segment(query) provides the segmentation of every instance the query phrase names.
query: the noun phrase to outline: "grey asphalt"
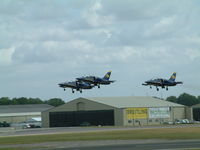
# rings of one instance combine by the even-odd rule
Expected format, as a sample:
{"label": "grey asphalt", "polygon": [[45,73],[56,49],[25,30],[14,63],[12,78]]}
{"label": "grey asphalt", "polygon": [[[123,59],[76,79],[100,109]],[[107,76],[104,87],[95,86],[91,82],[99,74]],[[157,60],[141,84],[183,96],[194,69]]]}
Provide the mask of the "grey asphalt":
{"label": "grey asphalt", "polygon": [[107,131],[127,130],[137,130],[144,129],[167,128],[174,128],[191,127],[200,127],[200,124],[188,124],[184,125],[176,125],[158,126],[149,126],[131,127],[70,127],[52,128],[46,128],[28,129],[17,129],[11,128],[5,129],[7,128],[1,129],[0,127],[0,137],[11,136],[15,136],[38,135],[51,134],[68,133],[73,133],[90,132]]}
{"label": "grey asphalt", "polygon": [[[163,150],[170,149],[185,148],[183,149],[190,148],[200,148],[200,139],[198,140],[175,140],[171,141],[167,140],[161,140],[157,139],[157,140],[153,139],[153,140],[149,139],[151,140],[117,140],[95,141],[81,141],[55,142],[39,143],[31,144],[9,145],[0,145],[0,148],[13,147],[30,147],[32,146],[47,147],[43,150],[137,150],[155,150]],[[126,130],[154,129],[158,128],[175,128],[196,127],[200,127],[200,124],[189,124],[185,125],[181,125],[153,126],[131,127],[73,127],[53,128],[49,128],[27,129],[18,129],[18,130],[11,128],[5,128],[0,129],[0,137],[12,136],[16,136],[39,135],[49,134],[70,133],[93,132],[109,131]]]}
{"label": "grey asphalt", "polygon": [[161,142],[149,143],[142,143],[136,144],[137,143],[131,144],[123,144],[119,145],[119,144],[114,145],[96,146],[79,147],[67,148],[62,148],[44,149],[47,150],[164,150],[185,149],[196,148],[200,148],[200,140],[196,140],[192,141],[193,140],[189,140],[187,141],[183,140],[181,141],[168,141],[160,143]]}

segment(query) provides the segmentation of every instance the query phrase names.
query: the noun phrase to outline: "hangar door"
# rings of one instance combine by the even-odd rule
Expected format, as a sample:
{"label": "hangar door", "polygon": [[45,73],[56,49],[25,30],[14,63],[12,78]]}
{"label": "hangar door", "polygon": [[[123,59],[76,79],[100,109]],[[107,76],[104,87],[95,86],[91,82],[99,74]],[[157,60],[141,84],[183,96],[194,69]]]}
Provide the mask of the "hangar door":
{"label": "hangar door", "polygon": [[193,108],[193,119],[197,121],[200,121],[200,108]]}
{"label": "hangar door", "polygon": [[114,110],[99,110],[95,111],[80,111],[62,112],[50,112],[49,117],[50,123],[50,127],[63,127],[76,126],[89,125],[93,126],[102,125],[114,125]]}

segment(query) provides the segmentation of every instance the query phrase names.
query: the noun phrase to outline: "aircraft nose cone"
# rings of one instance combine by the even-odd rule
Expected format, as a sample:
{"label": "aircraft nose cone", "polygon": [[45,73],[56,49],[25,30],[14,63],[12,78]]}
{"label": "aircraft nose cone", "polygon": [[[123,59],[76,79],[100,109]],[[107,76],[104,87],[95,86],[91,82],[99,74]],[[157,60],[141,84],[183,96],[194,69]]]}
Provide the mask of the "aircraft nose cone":
{"label": "aircraft nose cone", "polygon": [[148,81],[145,81],[145,83],[149,83],[149,79]]}
{"label": "aircraft nose cone", "polygon": [[64,85],[63,83],[60,83],[58,84],[60,87]]}

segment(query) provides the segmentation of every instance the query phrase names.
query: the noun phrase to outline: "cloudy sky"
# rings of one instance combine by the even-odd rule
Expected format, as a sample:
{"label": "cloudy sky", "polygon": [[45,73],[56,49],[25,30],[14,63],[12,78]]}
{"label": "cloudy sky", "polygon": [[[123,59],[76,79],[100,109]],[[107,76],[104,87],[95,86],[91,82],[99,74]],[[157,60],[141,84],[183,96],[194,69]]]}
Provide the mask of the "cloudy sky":
{"label": "cloudy sky", "polygon": [[[197,96],[200,95],[200,21],[199,17],[200,11],[200,1],[194,0],[129,0],[40,0],[1,0],[0,7],[0,97],[37,97],[45,100],[54,97],[61,98],[66,101],[79,97],[120,96],[150,96],[167,97],[173,95],[177,96],[184,92]],[[101,86],[101,89],[96,88],[91,90],[85,90],[82,94],[78,93],[72,94],[70,89],[63,91],[57,84],[64,81],[71,81],[78,77],[86,75],[94,75],[102,77],[108,70],[112,70],[111,79],[118,81],[108,86]],[[146,80],[157,77],[169,78],[173,72],[177,72],[177,81],[184,81],[183,85],[169,88],[169,91],[161,90],[158,93],[155,88],[151,89],[140,84]]]}

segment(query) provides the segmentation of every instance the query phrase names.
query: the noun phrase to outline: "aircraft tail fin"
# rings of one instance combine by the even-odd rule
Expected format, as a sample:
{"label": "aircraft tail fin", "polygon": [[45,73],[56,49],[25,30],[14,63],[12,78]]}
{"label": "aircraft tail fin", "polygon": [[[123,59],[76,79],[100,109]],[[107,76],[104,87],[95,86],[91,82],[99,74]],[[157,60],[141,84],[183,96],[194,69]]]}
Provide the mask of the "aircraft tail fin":
{"label": "aircraft tail fin", "polygon": [[103,79],[108,80],[109,80],[109,79],[111,75],[111,71],[108,71],[104,77],[103,78]]}
{"label": "aircraft tail fin", "polygon": [[176,77],[176,72],[174,72],[170,78],[169,80],[171,81],[175,81]]}

